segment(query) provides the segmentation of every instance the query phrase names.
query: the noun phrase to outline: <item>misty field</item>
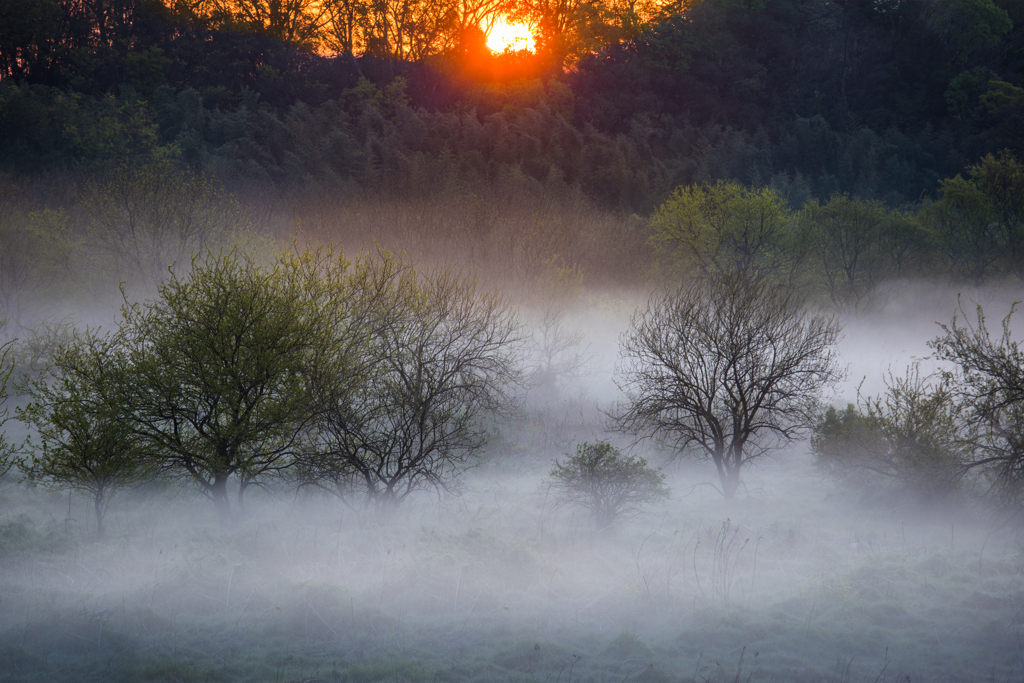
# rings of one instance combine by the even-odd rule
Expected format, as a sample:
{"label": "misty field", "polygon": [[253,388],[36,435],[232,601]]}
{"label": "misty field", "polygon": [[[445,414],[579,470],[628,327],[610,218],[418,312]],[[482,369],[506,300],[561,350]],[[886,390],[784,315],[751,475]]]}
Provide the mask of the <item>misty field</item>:
{"label": "misty field", "polygon": [[706,483],[713,470],[668,468],[673,499],[605,533],[593,532],[589,518],[554,506],[544,495],[545,462],[513,463],[496,459],[475,470],[458,498],[409,502],[387,522],[361,520],[336,502],[310,496],[251,494],[247,514],[235,527],[218,526],[212,506],[185,490],[139,490],[122,496],[108,512],[108,541],[94,543],[88,502],[65,494],[28,491],[8,480],[0,493],[0,679],[7,681],[477,681],[545,683],[711,681],[1011,681],[1024,672],[1024,551],[1018,532],[968,508],[940,512],[893,504],[863,506],[822,483],[803,454],[791,453],[750,470],[736,501],[726,501]]}

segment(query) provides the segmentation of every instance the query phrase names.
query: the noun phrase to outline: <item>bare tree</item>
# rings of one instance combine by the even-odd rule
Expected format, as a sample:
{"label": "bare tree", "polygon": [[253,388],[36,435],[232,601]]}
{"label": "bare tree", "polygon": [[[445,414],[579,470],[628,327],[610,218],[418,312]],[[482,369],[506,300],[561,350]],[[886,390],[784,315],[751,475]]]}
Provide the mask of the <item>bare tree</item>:
{"label": "bare tree", "polygon": [[940,325],[944,333],[929,343],[938,358],[956,364],[956,370],[945,373],[945,380],[953,386],[966,410],[967,419],[974,430],[971,442],[974,451],[966,465],[967,469],[980,469],[988,475],[994,493],[1010,506],[1020,506],[1024,489],[1024,354],[1012,337],[1010,324],[1016,303],[1002,322],[1002,335],[995,341],[990,335],[981,305],[976,307],[976,322],[972,324],[961,306],[948,325]]}
{"label": "bare tree", "polygon": [[834,348],[842,327],[836,318],[806,312],[802,300],[787,290],[769,286],[764,280],[727,277],[691,281],[674,292],[652,298],[646,309],[637,311],[620,343],[619,385],[628,398],[612,419],[618,429],[644,436],[658,436],[674,443],[679,453],[709,458],[716,464],[725,498],[733,498],[739,485],[741,468],[749,461],[803,434],[811,423],[814,401],[822,390],[841,379]]}
{"label": "bare tree", "polygon": [[230,242],[239,237],[245,226],[244,217],[236,201],[216,181],[165,161],[115,168],[105,180],[89,184],[86,191],[85,204],[90,217],[90,228],[100,255],[119,278],[127,278],[131,284],[141,283],[145,287],[153,287],[166,277],[168,267],[176,263],[185,267],[192,254]]}
{"label": "bare tree", "polygon": [[521,325],[502,297],[480,292],[475,283],[444,267],[423,276],[391,254],[382,253],[357,265],[351,296],[372,306],[370,315],[361,315],[365,342],[356,371],[348,370],[321,385],[321,418],[315,431],[315,446],[299,459],[297,472],[303,481],[330,491],[352,506],[360,497],[364,506],[383,511],[395,506],[412,493],[421,489],[449,490],[486,441],[488,416],[511,409],[522,382],[520,365]]}

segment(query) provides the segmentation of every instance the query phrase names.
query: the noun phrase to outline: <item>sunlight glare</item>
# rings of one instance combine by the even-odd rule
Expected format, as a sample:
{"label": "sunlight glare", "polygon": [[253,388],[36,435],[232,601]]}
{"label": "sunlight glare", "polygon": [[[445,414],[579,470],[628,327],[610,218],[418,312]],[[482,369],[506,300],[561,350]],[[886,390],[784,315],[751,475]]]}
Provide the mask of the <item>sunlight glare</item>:
{"label": "sunlight glare", "polygon": [[499,53],[509,50],[514,51],[524,50],[532,51],[534,47],[534,39],[527,25],[523,23],[510,23],[502,16],[495,23],[488,34],[487,41],[488,48],[494,52]]}

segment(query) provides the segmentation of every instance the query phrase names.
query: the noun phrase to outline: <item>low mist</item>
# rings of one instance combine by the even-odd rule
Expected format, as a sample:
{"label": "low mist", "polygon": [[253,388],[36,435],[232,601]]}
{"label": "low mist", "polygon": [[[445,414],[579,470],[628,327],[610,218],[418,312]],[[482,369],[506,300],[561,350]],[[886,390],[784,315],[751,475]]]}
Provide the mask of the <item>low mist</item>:
{"label": "low mist", "polygon": [[[680,456],[664,443],[608,433],[608,413],[622,397],[614,382],[618,338],[643,296],[635,293],[577,297],[560,306],[526,305],[520,310],[535,331],[553,320],[572,341],[554,360],[561,367],[558,383],[542,395],[528,393],[518,417],[497,427],[475,466],[465,472],[453,494],[419,493],[386,515],[346,507],[334,498],[277,484],[249,492],[234,524],[220,525],[213,506],[188,485],[158,481],[118,494],[106,514],[107,540],[96,543],[89,501],[73,494],[24,487],[14,473],[4,478],[0,501],[3,576],[0,606],[0,679],[13,680],[516,681],[896,681],[1011,680],[1024,666],[1019,645],[1024,568],[1018,527],[967,493],[935,505],[892,491],[844,488],[817,471],[805,440],[758,460],[744,470],[736,499],[723,500],[713,463]],[[841,406],[885,389],[884,376],[930,354],[928,344],[957,308],[957,291],[908,282],[881,313],[847,319],[840,352],[848,378],[823,400]],[[587,511],[558,503],[550,489],[553,460],[563,460],[583,441],[609,440],[663,470],[672,496],[598,530]],[[989,296],[985,310],[1004,311],[1003,297]]]}

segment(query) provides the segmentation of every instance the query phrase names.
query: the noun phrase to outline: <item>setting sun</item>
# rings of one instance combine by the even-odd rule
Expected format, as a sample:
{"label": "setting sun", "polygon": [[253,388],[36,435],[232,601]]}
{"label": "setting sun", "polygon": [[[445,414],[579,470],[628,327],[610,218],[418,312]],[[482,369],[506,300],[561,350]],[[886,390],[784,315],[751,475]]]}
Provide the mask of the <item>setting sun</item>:
{"label": "setting sun", "polygon": [[516,51],[523,50],[532,51],[534,47],[534,40],[528,26],[523,23],[515,23],[511,24],[503,17],[498,19],[488,33],[487,42],[488,48],[494,52],[499,53],[506,51]]}

